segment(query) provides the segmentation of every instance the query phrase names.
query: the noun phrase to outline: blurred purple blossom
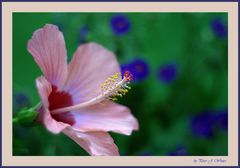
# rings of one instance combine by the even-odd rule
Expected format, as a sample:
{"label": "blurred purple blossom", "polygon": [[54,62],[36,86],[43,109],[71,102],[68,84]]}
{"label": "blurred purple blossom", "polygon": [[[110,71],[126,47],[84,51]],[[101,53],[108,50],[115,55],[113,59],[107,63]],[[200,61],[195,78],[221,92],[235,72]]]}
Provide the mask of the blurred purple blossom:
{"label": "blurred purple blossom", "polygon": [[226,26],[220,18],[216,18],[211,21],[211,26],[214,33],[217,37],[222,38],[226,37],[227,35],[227,28]]}
{"label": "blurred purple blossom", "polygon": [[148,77],[149,73],[149,67],[147,63],[144,59],[136,58],[138,59],[136,59],[131,62],[127,64],[121,65],[121,70],[123,75],[125,71],[130,71],[130,72],[133,76],[133,80],[135,81],[139,81],[144,80]]}
{"label": "blurred purple blossom", "polygon": [[86,38],[89,32],[89,30],[87,26],[84,26],[80,28],[79,31],[79,44],[82,44],[86,42]]}
{"label": "blurred purple blossom", "polygon": [[228,126],[228,110],[226,109],[222,109],[224,110],[221,110],[217,113],[215,115],[215,120],[217,127],[223,130],[227,130]]}
{"label": "blurred purple blossom", "polygon": [[170,84],[171,83],[176,79],[177,75],[177,64],[175,63],[167,63],[169,64],[160,65],[160,66],[157,72],[157,76],[159,80],[166,84]]}
{"label": "blurred purple blossom", "polygon": [[188,154],[187,150],[184,146],[180,145],[178,146],[172,151],[167,154],[170,156],[187,156]]}
{"label": "blurred purple blossom", "polygon": [[28,97],[25,93],[19,92],[13,95],[13,105],[16,110],[19,110],[25,107],[29,107],[30,105],[30,101]]}
{"label": "blurred purple blossom", "polygon": [[113,32],[117,35],[122,35],[128,32],[130,28],[131,24],[130,26],[130,22],[129,19],[124,15],[119,15],[121,14],[117,15],[116,15],[111,18],[111,25]]}
{"label": "blurred purple blossom", "polygon": [[202,113],[193,117],[192,120],[191,124],[192,128],[192,133],[196,136],[202,137],[205,138],[209,138],[213,136],[214,117],[215,116],[211,113],[209,112],[206,112]]}
{"label": "blurred purple blossom", "polygon": [[227,130],[228,126],[228,114],[227,110],[211,110],[199,114],[193,117],[191,121],[192,134],[199,137],[208,138],[212,137],[217,129],[223,130]]}

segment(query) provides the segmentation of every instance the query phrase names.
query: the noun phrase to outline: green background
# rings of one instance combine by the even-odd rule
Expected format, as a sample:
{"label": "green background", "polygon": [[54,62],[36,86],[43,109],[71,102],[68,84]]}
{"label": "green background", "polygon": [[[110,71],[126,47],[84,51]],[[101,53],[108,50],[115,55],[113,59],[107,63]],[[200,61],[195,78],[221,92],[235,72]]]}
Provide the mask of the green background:
{"label": "green background", "polygon": [[[188,155],[227,155],[227,131],[216,131],[213,138],[200,138],[193,135],[189,123],[192,116],[199,114],[207,109],[216,109],[227,108],[227,38],[218,38],[214,33],[211,27],[211,22],[215,17],[222,19],[227,26],[227,13],[125,13],[131,24],[130,31],[121,36],[116,36],[111,29],[110,21],[114,13],[13,13],[13,96],[19,93],[24,94],[29,100],[28,106],[33,106],[40,101],[35,84],[35,79],[42,74],[40,70],[27,50],[27,42],[31,37],[33,32],[48,23],[59,25],[63,32],[69,60],[79,44],[79,29],[84,26],[88,26],[89,30],[86,41],[94,41],[117,53],[117,58],[120,64],[125,64],[137,58],[145,59],[149,66],[149,73],[146,79],[131,84],[132,90],[124,97],[118,101],[128,106],[139,121],[141,130],[134,132],[131,136],[127,136],[111,133],[122,155],[158,155],[163,156],[176,149],[179,145],[184,147]],[[13,155],[88,155],[85,151],[70,139],[62,134],[54,135],[47,131],[42,125],[24,126],[16,124],[13,128]],[[158,66],[169,62],[175,62],[178,66],[178,73],[177,78],[172,84],[164,84],[156,78]],[[17,106],[18,101],[13,101],[13,116],[20,110]]]}

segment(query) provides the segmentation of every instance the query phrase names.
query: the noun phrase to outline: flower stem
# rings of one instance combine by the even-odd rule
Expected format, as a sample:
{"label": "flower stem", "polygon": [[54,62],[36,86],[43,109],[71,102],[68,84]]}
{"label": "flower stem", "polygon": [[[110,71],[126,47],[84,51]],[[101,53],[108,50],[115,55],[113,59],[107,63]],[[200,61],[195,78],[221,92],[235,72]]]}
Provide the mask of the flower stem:
{"label": "flower stem", "polygon": [[37,110],[41,104],[41,102],[39,103],[33,107],[29,108],[24,108],[19,111],[15,117],[13,117],[12,122],[14,124],[20,123],[21,124],[32,123],[35,119],[36,118],[38,113],[37,114]]}

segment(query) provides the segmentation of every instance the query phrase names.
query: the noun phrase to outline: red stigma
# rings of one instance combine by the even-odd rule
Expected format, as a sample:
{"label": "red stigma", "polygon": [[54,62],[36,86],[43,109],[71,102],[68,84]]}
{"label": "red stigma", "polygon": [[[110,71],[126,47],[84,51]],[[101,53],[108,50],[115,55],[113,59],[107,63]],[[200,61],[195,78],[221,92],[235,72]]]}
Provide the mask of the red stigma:
{"label": "red stigma", "polygon": [[124,74],[124,78],[125,78],[127,82],[132,80],[133,79],[133,75],[128,71],[127,70]]}
{"label": "red stigma", "polygon": [[[69,93],[62,91],[58,91],[57,87],[53,85],[52,87],[52,91],[49,96],[48,98],[49,104],[49,109],[50,111],[56,109],[65,107],[73,105],[73,102],[72,97]],[[57,121],[67,123],[71,125],[73,125],[75,122],[74,118],[71,113],[67,112],[66,113],[56,114],[51,114],[52,118],[53,118]]]}

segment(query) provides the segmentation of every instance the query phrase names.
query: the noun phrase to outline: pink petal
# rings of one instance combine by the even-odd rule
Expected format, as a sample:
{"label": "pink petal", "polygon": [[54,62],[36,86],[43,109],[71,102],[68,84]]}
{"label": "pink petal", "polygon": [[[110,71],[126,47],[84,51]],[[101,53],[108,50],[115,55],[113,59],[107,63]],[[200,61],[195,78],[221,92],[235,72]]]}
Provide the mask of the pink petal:
{"label": "pink petal", "polygon": [[90,132],[84,133],[77,131],[74,130],[70,127],[69,127],[65,129],[64,130],[63,132],[77,143],[91,155],[98,156],[118,156],[119,154],[117,146],[115,145],[113,140],[109,134],[105,132]]}
{"label": "pink petal", "polygon": [[72,96],[73,94],[74,104],[88,100],[96,96],[96,92],[98,92],[102,83],[110,76],[118,72],[120,72],[120,68],[118,63],[114,54],[103,47],[95,43],[89,43],[80,46],[75,53],[69,65],[69,74],[68,79],[64,90],[70,92]]}
{"label": "pink petal", "polygon": [[122,134],[129,135],[131,134],[133,130],[138,130],[138,122],[130,112],[130,110],[126,107],[110,101],[104,101],[103,104],[97,104],[71,113],[76,116],[74,117],[76,121],[75,125],[72,126],[82,132],[93,131],[111,131]]}
{"label": "pink petal", "polygon": [[33,38],[29,40],[28,45],[28,50],[32,55],[37,64],[38,64],[47,80],[53,85],[55,85],[61,87],[63,84],[67,76],[67,56],[64,38],[62,32],[59,31],[57,26],[48,24],[42,28],[35,31],[32,37]]}
{"label": "pink petal", "polygon": [[61,131],[69,125],[61,122],[57,122],[57,121],[53,119],[48,109],[49,105],[48,101],[48,97],[52,90],[51,84],[43,77],[39,77],[38,79],[37,77],[36,83],[40,97],[42,101],[42,105],[39,111],[38,121],[42,122],[49,131],[56,134],[61,132]]}

